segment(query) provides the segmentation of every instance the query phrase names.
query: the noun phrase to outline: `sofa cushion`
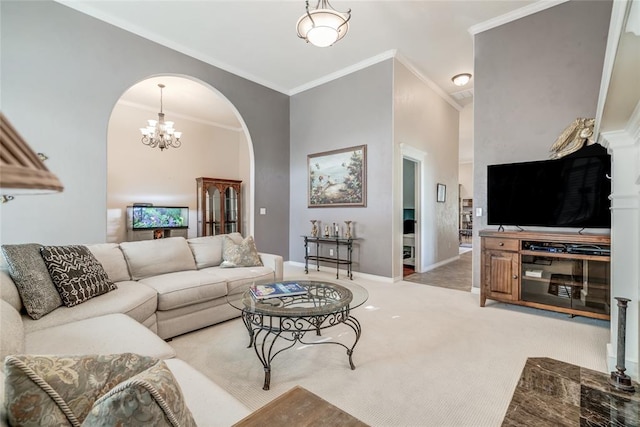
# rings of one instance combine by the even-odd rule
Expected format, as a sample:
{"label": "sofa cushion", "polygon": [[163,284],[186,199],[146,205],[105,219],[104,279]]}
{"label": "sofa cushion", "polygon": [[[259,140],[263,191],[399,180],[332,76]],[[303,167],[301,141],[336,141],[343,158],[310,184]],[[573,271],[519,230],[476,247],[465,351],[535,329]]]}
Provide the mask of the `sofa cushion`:
{"label": "sofa cushion", "polygon": [[111,281],[115,282],[131,280],[126,261],[119,245],[115,243],[106,243],[102,244],[87,245],[87,247],[99,262],[100,262]]}
{"label": "sofa cushion", "polygon": [[186,240],[182,237],[173,237],[161,239],[131,242],[122,242],[120,246],[124,254],[127,261],[132,279],[137,280],[168,273],[181,271],[196,270],[196,265],[192,253]]}
{"label": "sofa cushion", "polygon": [[192,252],[198,269],[217,266],[222,262],[222,251],[223,235],[218,235],[216,236],[208,236],[188,239],[187,241]]}
{"label": "sofa cushion", "polygon": [[70,246],[45,246],[41,247],[41,253],[53,281],[60,294],[61,299],[68,308],[82,303],[90,299],[118,288],[109,278],[101,265],[86,246],[72,245]]}
{"label": "sofa cushion", "polygon": [[155,290],[139,282],[128,281],[126,282],[118,282],[118,289],[89,300],[82,304],[72,307],[62,306],[37,321],[27,317],[23,317],[25,332],[29,333],[51,327],[107,314],[122,313],[141,323],[154,316],[157,308],[157,294]]}
{"label": "sofa cushion", "polygon": [[185,427],[196,426],[191,413],[185,403],[182,391],[175,378],[164,362],[160,361],[144,371],[119,384],[98,399],[85,419],[83,425],[91,426],[98,425],[108,426],[127,425],[143,425]]}
{"label": "sofa cushion", "polygon": [[239,243],[237,243],[228,236],[223,236],[223,262],[219,265],[222,267],[240,267],[261,266],[263,265],[255,245],[253,237],[249,236]]}
{"label": "sofa cushion", "polygon": [[[0,270],[0,295],[1,299],[7,302],[14,308],[19,312],[24,308],[20,295],[16,286],[11,278],[8,273],[8,266],[6,270]],[[57,295],[57,289],[56,292]]]}
{"label": "sofa cushion", "polygon": [[0,299],[0,322],[1,326],[0,341],[0,360],[3,360],[8,355],[25,353],[25,340],[24,327],[20,313],[6,301]]}
{"label": "sofa cushion", "polygon": [[38,319],[62,305],[61,297],[50,276],[49,272],[40,252],[41,244],[20,244],[18,245],[3,245],[2,249],[9,268],[9,273],[19,293],[27,313],[34,319]]}
{"label": "sofa cushion", "polygon": [[7,408],[9,423],[13,425],[80,425],[97,399],[110,390],[113,386],[145,370],[157,363],[157,359],[127,353],[121,354],[74,356],[23,355],[9,356],[5,359],[5,403]]}
{"label": "sofa cushion", "polygon": [[175,357],[176,353],[173,348],[149,329],[127,315],[118,313],[94,317],[48,328],[27,334],[23,352],[30,354],[44,354],[69,355],[123,353],[134,353],[161,359]]}
{"label": "sofa cushion", "polygon": [[221,277],[197,271],[183,271],[160,275],[143,279],[140,282],[155,289],[158,295],[158,310],[169,310],[222,297],[227,294],[227,286],[225,280]]}
{"label": "sofa cushion", "polygon": [[238,294],[248,290],[251,285],[257,282],[271,282],[276,281],[274,271],[268,267],[259,266],[257,267],[245,267],[233,268],[211,267],[200,271],[215,275],[227,282],[227,294],[230,295]]}

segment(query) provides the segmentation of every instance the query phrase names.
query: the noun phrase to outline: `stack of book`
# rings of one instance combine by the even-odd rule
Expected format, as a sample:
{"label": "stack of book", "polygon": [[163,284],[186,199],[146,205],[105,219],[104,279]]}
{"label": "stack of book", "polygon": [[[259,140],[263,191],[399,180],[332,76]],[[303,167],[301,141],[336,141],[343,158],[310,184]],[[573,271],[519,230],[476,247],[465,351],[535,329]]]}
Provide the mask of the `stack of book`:
{"label": "stack of book", "polygon": [[270,298],[301,295],[307,294],[307,289],[295,282],[279,282],[281,283],[276,283],[260,285],[255,285],[250,288],[251,293],[254,299],[259,300]]}

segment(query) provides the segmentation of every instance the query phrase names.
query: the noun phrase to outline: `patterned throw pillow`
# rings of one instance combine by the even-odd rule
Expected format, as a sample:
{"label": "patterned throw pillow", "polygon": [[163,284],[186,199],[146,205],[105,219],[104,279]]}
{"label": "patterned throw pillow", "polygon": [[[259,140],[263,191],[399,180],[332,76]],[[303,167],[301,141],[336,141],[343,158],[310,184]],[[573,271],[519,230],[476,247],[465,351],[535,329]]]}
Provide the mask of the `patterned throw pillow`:
{"label": "patterned throw pillow", "polygon": [[4,363],[5,383],[5,403],[9,425],[70,425],[79,426],[91,410],[95,402],[115,385],[127,380],[158,363],[158,359],[129,353],[124,354],[77,356],[51,356],[21,355],[7,356]]}
{"label": "patterned throw pillow", "polygon": [[62,301],[66,306],[71,307],[118,288],[108,277],[102,266],[85,246],[42,246],[41,253],[50,275],[61,297]]}
{"label": "patterned throw pillow", "polygon": [[173,375],[164,362],[159,360],[155,365],[123,382],[117,385],[97,400],[82,425],[90,426],[99,425],[106,426],[133,425],[143,425],[185,427],[196,426],[193,416],[185,403],[182,392]]}
{"label": "patterned throw pillow", "polygon": [[246,237],[241,243],[237,244],[230,238],[228,236],[224,236],[223,245],[223,261],[219,266],[225,268],[234,267],[239,267],[262,266],[263,264],[257,251],[253,237],[251,236]]}
{"label": "patterned throw pillow", "polygon": [[40,252],[42,245],[38,244],[19,244],[15,245],[3,245],[2,249],[9,268],[9,273],[17,288],[28,315],[34,319],[38,319],[62,305],[62,300],[50,276],[49,272]]}

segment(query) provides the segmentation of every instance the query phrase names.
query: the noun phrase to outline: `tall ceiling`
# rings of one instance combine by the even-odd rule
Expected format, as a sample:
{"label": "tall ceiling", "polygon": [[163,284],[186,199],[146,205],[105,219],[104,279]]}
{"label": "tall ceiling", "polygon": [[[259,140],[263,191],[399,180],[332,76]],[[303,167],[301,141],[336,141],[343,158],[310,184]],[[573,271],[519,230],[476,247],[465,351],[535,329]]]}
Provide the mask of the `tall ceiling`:
{"label": "tall ceiling", "polygon": [[[450,77],[460,73],[473,73],[473,34],[501,25],[568,0],[496,0],[392,1],[337,0],[330,3],[338,11],[352,10],[348,34],[333,46],[319,49],[297,37],[296,22],[305,10],[305,2],[301,0],[270,1],[264,0],[247,1],[193,0],[55,0],[62,4],[285,94],[292,95],[393,56],[399,59],[458,109],[472,102],[474,80],[462,88],[454,85]],[[182,78],[171,79],[164,77],[139,83],[123,96],[123,101],[156,109],[159,102],[158,82],[168,85],[164,93],[165,111],[233,128],[242,126],[224,100],[216,100],[216,95],[202,86],[206,94],[201,96],[194,94],[199,85]],[[473,156],[472,138],[460,136],[460,161],[470,161]],[[317,1],[310,1],[312,9]]]}
{"label": "tall ceiling", "polygon": [[[136,0],[116,1],[94,0],[56,0],[70,7],[283,93],[290,95],[390,56],[396,53],[422,76],[432,81],[446,93],[453,94],[462,90],[451,82],[452,75],[466,72],[473,73],[473,37],[468,29],[493,23],[500,24],[566,0],[546,0],[538,2],[527,0],[375,1],[348,0],[331,2],[337,11],[352,10],[349,30],[345,38],[329,48],[319,48],[306,43],[296,35],[295,24],[306,8],[303,0],[275,1],[212,0],[200,1],[185,0],[161,1]],[[473,79],[464,89],[473,89]]]}

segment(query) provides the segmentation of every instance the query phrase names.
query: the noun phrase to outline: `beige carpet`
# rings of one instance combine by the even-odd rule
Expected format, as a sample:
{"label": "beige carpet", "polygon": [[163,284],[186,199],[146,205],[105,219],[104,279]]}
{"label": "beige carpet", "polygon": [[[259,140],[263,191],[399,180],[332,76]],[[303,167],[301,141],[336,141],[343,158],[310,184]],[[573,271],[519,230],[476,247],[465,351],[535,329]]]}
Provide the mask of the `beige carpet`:
{"label": "beige carpet", "polygon": [[[372,426],[500,426],[527,357],[545,356],[600,371],[606,372],[606,345],[609,335],[609,322],[567,316],[544,311],[490,302],[483,308],[479,307],[477,294],[405,282],[394,284],[358,279],[355,272],[355,281],[368,289],[370,296],[368,303],[352,312],[362,323],[363,333],[354,353],[355,371],[350,371],[345,350],[339,346],[305,346],[287,350],[276,357],[272,366],[271,391],[262,391],[263,369],[253,350],[247,348],[248,335],[241,321],[237,319],[176,338],[169,343],[177,350],[179,357],[189,362],[253,410],[258,408],[296,385],[302,386]],[[352,342],[353,332],[344,326],[325,330],[326,337]],[[286,266],[285,278],[306,278],[301,268]],[[328,267],[318,273],[314,272],[309,276],[335,281]]]}

